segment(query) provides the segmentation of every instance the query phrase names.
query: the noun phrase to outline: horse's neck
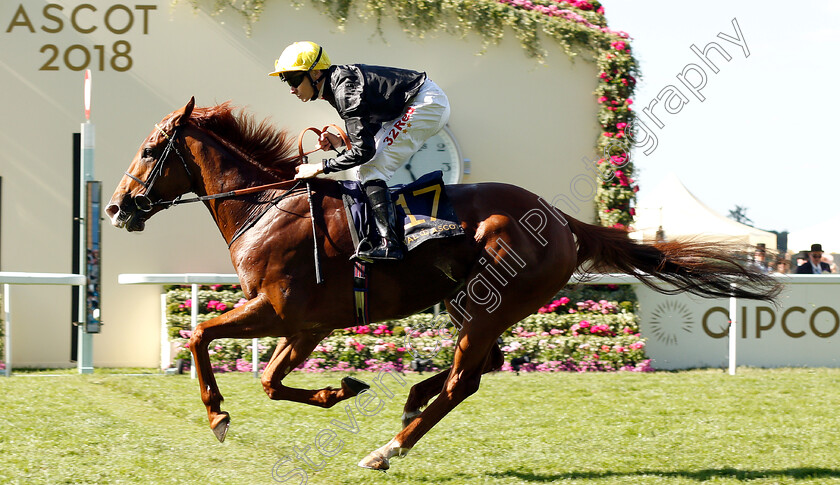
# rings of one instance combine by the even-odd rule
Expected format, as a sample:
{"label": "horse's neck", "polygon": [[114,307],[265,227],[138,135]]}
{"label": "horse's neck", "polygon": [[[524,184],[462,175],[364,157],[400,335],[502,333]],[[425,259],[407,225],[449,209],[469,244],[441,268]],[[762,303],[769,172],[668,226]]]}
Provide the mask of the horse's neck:
{"label": "horse's neck", "polygon": [[[233,153],[212,139],[206,139],[192,148],[193,157],[198,168],[195,183],[194,191],[200,196],[213,195],[241,189],[276,183],[281,180],[253,163],[242,160],[239,154]],[[271,199],[271,192],[258,192],[251,195],[213,199],[205,202],[226,241],[229,242],[242,225],[249,221],[265,208],[264,202]]]}

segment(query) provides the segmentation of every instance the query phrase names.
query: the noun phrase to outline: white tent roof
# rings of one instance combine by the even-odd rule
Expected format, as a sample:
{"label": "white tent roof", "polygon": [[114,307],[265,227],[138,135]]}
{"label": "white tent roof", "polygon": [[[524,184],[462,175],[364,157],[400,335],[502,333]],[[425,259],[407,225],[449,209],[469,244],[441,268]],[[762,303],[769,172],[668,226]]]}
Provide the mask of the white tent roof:
{"label": "white tent roof", "polygon": [[666,240],[678,238],[692,238],[704,240],[713,240],[743,243],[753,245],[764,243],[768,249],[776,249],[776,234],[758,229],[732,220],[717,213],[697,199],[680,181],[673,173],[665,177],[661,184],[649,193],[642,207],[637,207],[634,227],[635,231],[631,233],[631,237],[641,240],[652,241],[656,239],[656,232],[661,227],[664,231]]}
{"label": "white tent roof", "polygon": [[822,245],[824,252],[829,253],[840,253],[840,214],[818,224],[801,230],[789,233],[788,238],[788,249],[795,253],[799,251],[809,251],[812,244],[817,243]]}

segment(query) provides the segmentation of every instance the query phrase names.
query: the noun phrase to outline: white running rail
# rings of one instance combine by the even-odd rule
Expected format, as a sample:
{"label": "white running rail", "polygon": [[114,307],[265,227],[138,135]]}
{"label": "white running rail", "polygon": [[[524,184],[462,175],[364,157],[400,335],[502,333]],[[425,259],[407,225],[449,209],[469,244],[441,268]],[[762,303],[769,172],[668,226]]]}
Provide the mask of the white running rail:
{"label": "white running rail", "polygon": [[3,285],[3,300],[5,324],[5,355],[4,357],[5,369],[4,375],[10,378],[12,370],[12,323],[10,297],[10,287],[13,285],[63,285],[80,286],[85,285],[86,279],[85,275],[75,274],[43,273],[0,272],[0,281]]}
{"label": "white running rail", "polygon": [[[192,294],[191,317],[191,328],[194,329],[198,323],[198,289],[200,285],[231,284],[239,284],[239,278],[234,274],[190,273],[183,274],[120,274],[117,281],[121,284],[142,284],[169,285],[173,284],[184,285],[191,285]],[[161,336],[161,363],[168,363],[170,359],[170,348],[166,317],[166,308],[165,295],[162,295]],[[258,338],[253,338],[252,343],[252,367],[255,377],[259,377],[259,359]],[[191,357],[191,378],[196,378],[196,367],[194,361]]]}

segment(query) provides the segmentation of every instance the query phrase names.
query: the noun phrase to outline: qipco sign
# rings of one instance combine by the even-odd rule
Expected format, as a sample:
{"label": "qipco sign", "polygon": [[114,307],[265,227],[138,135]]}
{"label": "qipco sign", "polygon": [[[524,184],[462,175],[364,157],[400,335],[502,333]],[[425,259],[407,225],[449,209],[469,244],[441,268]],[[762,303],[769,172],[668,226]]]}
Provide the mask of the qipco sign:
{"label": "qipco sign", "polygon": [[[68,5],[49,3],[42,6],[21,3],[14,8],[10,18],[6,20],[5,34],[17,36],[40,34],[48,39],[50,35],[65,33],[75,33],[85,36],[106,32],[118,36],[134,33],[148,35],[152,13],[157,9],[157,5],[134,5],[116,4],[105,6],[97,6],[87,3]],[[87,69],[102,71],[109,70],[120,72],[127,72],[133,67],[132,46],[127,40],[118,38],[112,42],[104,43],[76,43],[63,45],[46,41],[37,48],[41,57],[39,64],[39,71],[59,71],[63,70],[80,71]]]}

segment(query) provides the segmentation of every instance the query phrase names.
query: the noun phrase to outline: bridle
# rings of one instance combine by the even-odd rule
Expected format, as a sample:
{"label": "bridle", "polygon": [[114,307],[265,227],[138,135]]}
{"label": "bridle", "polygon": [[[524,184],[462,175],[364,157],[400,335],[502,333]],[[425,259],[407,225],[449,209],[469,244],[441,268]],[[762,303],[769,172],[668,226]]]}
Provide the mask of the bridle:
{"label": "bridle", "polygon": [[[168,141],[161,155],[157,158],[150,174],[146,181],[141,180],[137,177],[127,171],[123,173],[141,185],[145,189],[143,193],[133,197],[137,209],[143,212],[150,212],[154,205],[162,205],[162,201],[152,202],[148,195],[151,191],[155,183],[162,173],[165,160],[169,157],[170,153],[173,149],[181,162],[190,180],[192,176],[186,161],[178,149],[174,144],[180,130],[180,126],[176,126],[173,130],[171,135],[167,134],[159,124],[155,123],[155,127],[161,135],[165,137]],[[171,203],[166,206],[168,209]]]}
{"label": "bridle", "polygon": [[[143,193],[133,197],[137,209],[148,214],[156,206],[160,206],[166,209],[180,204],[235,197],[283,187],[288,185],[291,181],[289,180],[221,193],[194,197],[185,199],[181,195],[170,201],[161,200],[152,202],[148,195],[151,191],[155,183],[162,173],[163,165],[173,150],[181,162],[189,178],[193,177],[185,159],[175,145],[175,141],[180,132],[181,125],[175,127],[170,136],[160,125],[154,124],[157,131],[169,141],[160,156],[156,160],[148,179],[144,181],[126,171],[125,175],[137,182],[145,189]],[[240,236],[254,225],[270,207],[274,206],[291,194],[305,181],[301,179],[293,180],[294,184],[277,197],[271,199],[263,211],[253,213],[236,232],[228,243],[228,247]],[[351,146],[350,139],[342,129],[335,125],[326,125],[322,130],[312,127],[304,129],[298,137],[298,146],[299,154],[280,161],[289,162],[297,159],[302,163],[307,163],[307,156],[321,148],[304,152],[303,145],[303,137],[309,130],[319,135],[324,131],[331,127],[337,130],[348,150]],[[306,181],[306,188],[310,203],[310,210],[312,210],[311,191],[308,181]]]}

